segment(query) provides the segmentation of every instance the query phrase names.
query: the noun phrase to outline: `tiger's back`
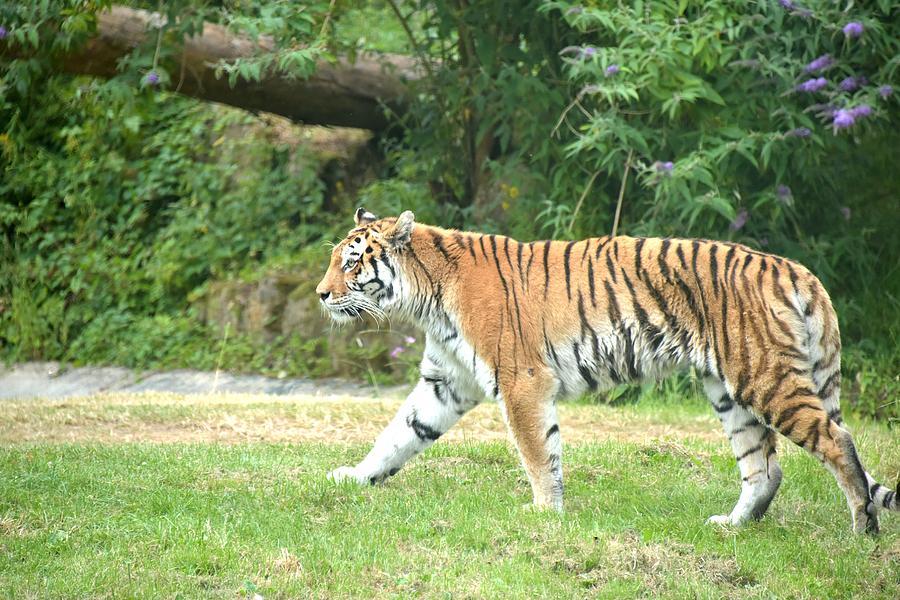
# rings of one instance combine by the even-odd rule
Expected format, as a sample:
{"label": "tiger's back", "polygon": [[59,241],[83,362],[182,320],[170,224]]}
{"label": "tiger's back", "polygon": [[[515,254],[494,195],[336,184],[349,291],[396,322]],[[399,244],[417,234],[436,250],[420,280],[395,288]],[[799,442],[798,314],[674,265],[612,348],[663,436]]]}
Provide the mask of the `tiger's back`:
{"label": "tiger's back", "polygon": [[816,394],[828,397],[837,407],[840,379],[840,341],[837,320],[829,298],[818,279],[798,263],[736,244],[699,240],[615,237],[596,238],[574,242],[519,242],[500,236],[451,233],[445,251],[453,257],[454,245],[474,251],[456,252],[457,269],[468,272],[458,284],[459,312],[466,338],[480,342],[479,353],[508,377],[517,378],[520,364],[530,367],[537,357],[559,378],[564,396],[630,381],[664,376],[674,369],[693,366],[702,374],[730,384],[735,401],[752,406],[757,399],[763,415],[778,409],[764,399],[779,392],[764,385],[791,375],[811,377]]}

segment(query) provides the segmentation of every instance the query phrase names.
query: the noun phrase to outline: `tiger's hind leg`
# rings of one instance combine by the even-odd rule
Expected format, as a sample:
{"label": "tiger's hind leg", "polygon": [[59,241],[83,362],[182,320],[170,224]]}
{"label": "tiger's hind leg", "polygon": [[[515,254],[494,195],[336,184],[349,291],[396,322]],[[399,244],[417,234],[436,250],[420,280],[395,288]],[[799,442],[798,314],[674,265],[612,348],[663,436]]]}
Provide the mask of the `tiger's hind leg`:
{"label": "tiger's hind leg", "polygon": [[782,478],[782,472],[776,457],[776,436],[750,411],[734,402],[727,394],[725,388],[718,380],[710,378],[704,381],[705,391],[723,426],[737,460],[742,478],[740,497],[730,514],[711,516],[708,521],[712,523],[738,525],[742,524],[752,519],[757,520],[764,515],[779,488]]}
{"label": "tiger's hind leg", "polygon": [[763,414],[772,427],[812,454],[833,474],[846,497],[853,519],[853,530],[858,533],[878,533],[877,509],[872,500],[866,473],[858,456],[851,434],[839,424],[839,414],[834,411],[835,407],[824,401],[812,390],[816,389],[812,380],[803,375],[789,375],[780,382],[756,409]]}

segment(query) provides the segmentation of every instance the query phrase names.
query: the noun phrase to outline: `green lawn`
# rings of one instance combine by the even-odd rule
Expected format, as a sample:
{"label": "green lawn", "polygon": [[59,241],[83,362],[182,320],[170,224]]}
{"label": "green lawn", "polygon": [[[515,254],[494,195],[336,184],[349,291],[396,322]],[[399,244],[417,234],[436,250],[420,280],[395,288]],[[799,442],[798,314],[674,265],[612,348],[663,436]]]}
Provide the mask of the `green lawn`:
{"label": "green lawn", "polygon": [[[523,510],[531,494],[515,453],[503,440],[439,443],[384,486],[369,488],[331,485],[323,476],[329,469],[361,459],[367,443],[113,443],[87,440],[69,443],[4,440],[0,455],[0,595],[7,597],[265,597],[494,597],[499,598],[660,596],[682,598],[895,598],[900,597],[900,514],[882,514],[882,534],[874,539],[850,534],[848,507],[830,475],[809,457],[792,448],[783,451],[784,485],[763,521],[735,530],[705,525],[706,516],[729,511],[738,493],[739,475],[724,438],[667,435],[664,439],[607,438],[570,444],[565,450],[566,512],[562,515]],[[621,409],[577,404],[561,414],[564,434],[567,418],[623,415],[651,430],[679,418],[715,425],[699,402],[680,408],[649,402]],[[889,484],[900,470],[897,433],[870,423],[853,423],[866,466]],[[0,418],[27,425],[31,414],[24,403],[6,405]],[[158,424],[185,416],[163,405],[154,417]],[[34,409],[36,424],[47,422],[55,402]],[[140,419],[154,412],[143,403]]]}

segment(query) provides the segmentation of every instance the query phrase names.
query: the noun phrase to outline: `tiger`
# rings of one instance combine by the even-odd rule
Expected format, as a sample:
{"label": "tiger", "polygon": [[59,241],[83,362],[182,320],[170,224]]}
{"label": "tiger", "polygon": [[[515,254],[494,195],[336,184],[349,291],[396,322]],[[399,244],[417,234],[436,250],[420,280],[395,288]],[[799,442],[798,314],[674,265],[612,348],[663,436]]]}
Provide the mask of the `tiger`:
{"label": "tiger", "polygon": [[425,450],[481,401],[496,400],[530,483],[533,508],[563,510],[562,438],[556,408],[558,400],[641,380],[657,380],[676,370],[694,369],[731,445],[741,476],[741,490],[731,513],[708,517],[708,523],[737,526],[763,517],[781,484],[782,472],[777,457],[777,433],[803,448],[832,472],[850,507],[853,532],[878,533],[878,510],[900,511],[900,491],[881,486],[864,468],[839,408],[841,344],[836,313],[821,282],[799,263],[736,243],[694,239],[607,236],[575,241],[519,241],[500,235],[465,232],[417,223],[411,211],[383,219],[360,207],[355,214],[355,227],[333,249],[327,271],[316,289],[320,304],[334,322],[344,323],[365,317],[404,321],[426,332],[419,381],[361,462],[328,472],[331,481],[376,485],[397,474],[406,462]]}

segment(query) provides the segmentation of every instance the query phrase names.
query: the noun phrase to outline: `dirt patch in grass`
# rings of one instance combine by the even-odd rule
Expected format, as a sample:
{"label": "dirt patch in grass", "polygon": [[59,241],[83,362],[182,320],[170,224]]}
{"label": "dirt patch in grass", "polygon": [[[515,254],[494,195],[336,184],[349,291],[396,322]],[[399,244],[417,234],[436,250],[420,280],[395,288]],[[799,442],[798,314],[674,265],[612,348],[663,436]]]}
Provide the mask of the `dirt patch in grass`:
{"label": "dirt patch in grass", "polygon": [[[344,443],[371,442],[391,419],[402,401],[401,397],[368,398],[341,396],[289,396],[281,397],[241,394],[186,395],[162,393],[102,394],[80,399],[12,401],[0,403],[0,443],[96,442],[111,443],[138,442],[216,442],[220,443],[267,442],[321,442]],[[625,409],[579,404],[562,404],[559,408],[562,435],[566,444],[610,439],[644,442],[652,439],[675,440],[689,438],[722,441],[722,434],[712,415],[688,417],[682,422],[670,423]],[[493,403],[485,403],[469,413],[441,439],[451,442],[507,440],[507,429],[498,409]]]}
{"label": "dirt patch in grass", "polygon": [[753,578],[743,573],[734,559],[708,555],[698,554],[692,545],[669,541],[664,544],[653,542],[644,542],[636,532],[627,531],[604,539],[594,538],[593,543],[588,542],[566,556],[556,559],[554,567],[574,575],[585,588],[598,590],[615,581],[632,581],[638,583],[645,596],[655,597],[672,591],[672,586],[678,582],[691,581],[714,586],[725,597],[737,597],[746,594],[746,588],[757,585]]}

